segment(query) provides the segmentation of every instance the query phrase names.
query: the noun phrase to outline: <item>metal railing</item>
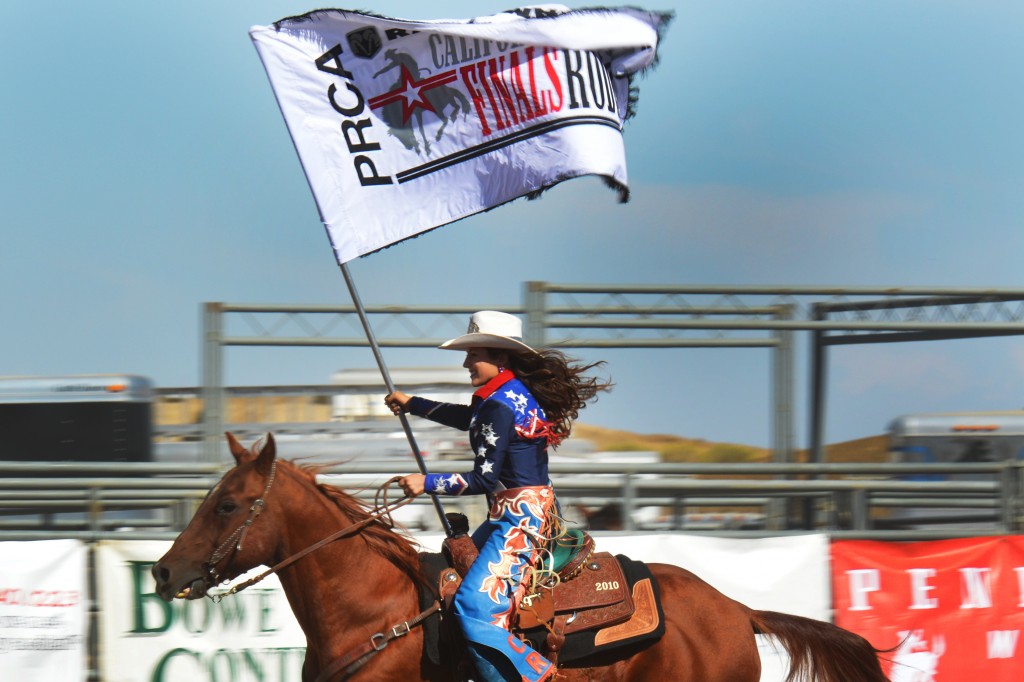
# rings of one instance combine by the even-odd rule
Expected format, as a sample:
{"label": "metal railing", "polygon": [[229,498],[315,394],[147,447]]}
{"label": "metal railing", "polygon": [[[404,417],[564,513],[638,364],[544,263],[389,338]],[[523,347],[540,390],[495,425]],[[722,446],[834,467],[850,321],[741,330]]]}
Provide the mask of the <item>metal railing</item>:
{"label": "metal railing", "polygon": [[[835,537],[908,540],[1015,533],[1024,529],[1023,463],[927,464],[612,464],[586,463],[552,463],[550,473],[567,519],[582,522],[581,508],[604,507],[605,529],[630,532],[679,531],[750,537],[823,531]],[[0,540],[75,538],[91,541],[103,539],[172,539],[182,530],[225,467],[211,464],[126,464],[0,462]],[[379,485],[392,476],[412,471],[410,461],[359,462],[324,469],[323,480],[340,486],[369,503]],[[432,529],[434,511],[426,497],[409,506],[415,513],[405,521],[413,528]],[[481,498],[442,498],[451,511],[480,512]],[[464,470],[469,464],[455,460],[432,463],[438,474]],[[794,506],[815,511],[810,518],[789,512]]]}

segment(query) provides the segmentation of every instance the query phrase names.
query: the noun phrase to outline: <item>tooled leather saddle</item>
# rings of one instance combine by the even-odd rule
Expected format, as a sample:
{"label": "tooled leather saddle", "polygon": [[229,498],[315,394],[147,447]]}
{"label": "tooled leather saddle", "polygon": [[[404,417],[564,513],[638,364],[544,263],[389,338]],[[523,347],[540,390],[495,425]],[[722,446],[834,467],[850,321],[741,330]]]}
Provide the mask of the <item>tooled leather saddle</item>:
{"label": "tooled leather saddle", "polygon": [[[665,632],[656,583],[645,564],[605,552],[595,552],[594,538],[582,531],[573,530],[566,537],[551,541],[545,565],[533,568],[549,578],[531,581],[533,586],[517,605],[512,620],[512,630],[555,664],[569,662],[603,650],[630,645],[659,637]],[[443,543],[442,551],[447,563],[438,576],[438,589],[445,611],[449,608],[464,575],[477,556],[477,549],[468,533],[468,522],[463,514],[447,514],[453,532]]]}

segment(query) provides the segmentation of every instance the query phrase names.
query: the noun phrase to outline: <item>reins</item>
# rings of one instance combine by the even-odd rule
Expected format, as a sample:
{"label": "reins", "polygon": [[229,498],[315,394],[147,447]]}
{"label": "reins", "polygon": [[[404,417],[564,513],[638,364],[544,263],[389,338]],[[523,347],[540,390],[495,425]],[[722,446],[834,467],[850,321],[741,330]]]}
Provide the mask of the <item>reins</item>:
{"label": "reins", "polygon": [[377,633],[371,636],[368,643],[359,654],[354,651],[341,658],[334,661],[327,667],[321,670],[314,682],[323,682],[340,671],[344,672],[341,679],[347,679],[354,674],[374,656],[381,651],[393,640],[406,635],[414,628],[418,626],[429,617],[440,610],[441,606],[440,601],[435,601],[432,605],[408,621],[395,625],[386,633]]}
{"label": "reins", "polygon": [[[391,512],[411,502],[415,498],[407,496],[393,503],[387,503],[387,488],[401,477],[394,477],[383,484],[378,490],[375,496],[375,507],[366,518],[339,530],[277,563],[260,574],[217,595],[210,595],[211,600],[218,602],[224,598],[235,594],[257,583],[287,567],[320,548],[382,519],[387,519],[388,525],[393,525]],[[216,585],[219,576],[213,567],[229,554],[223,549],[232,543],[237,536],[238,540],[233,551],[241,550],[244,537],[249,528],[265,507],[265,500],[275,479],[277,462],[275,460],[265,488],[260,498],[254,500],[246,521],[227,538],[215,551],[208,562],[208,573]]]}
{"label": "reins", "polygon": [[[375,493],[374,508],[366,518],[339,530],[277,563],[260,574],[217,595],[208,595],[212,601],[218,602],[251,586],[278,572],[326,545],[358,531],[372,523],[381,521],[393,527],[394,523],[390,513],[411,502],[416,496],[407,496],[390,504],[387,499],[389,486],[401,478],[396,476],[385,482]],[[342,679],[349,678],[393,640],[406,635],[441,608],[440,601],[435,601],[432,605],[409,620],[394,625],[386,632],[375,633],[364,646],[334,661],[317,675],[316,682],[321,682],[342,671]],[[248,530],[266,506],[266,499],[276,478],[277,462],[274,461],[264,490],[260,497],[253,501],[246,519],[213,553],[207,564],[207,573],[215,585],[219,576],[214,566],[234,552],[242,549],[242,543]],[[233,544],[233,550],[225,550]]]}

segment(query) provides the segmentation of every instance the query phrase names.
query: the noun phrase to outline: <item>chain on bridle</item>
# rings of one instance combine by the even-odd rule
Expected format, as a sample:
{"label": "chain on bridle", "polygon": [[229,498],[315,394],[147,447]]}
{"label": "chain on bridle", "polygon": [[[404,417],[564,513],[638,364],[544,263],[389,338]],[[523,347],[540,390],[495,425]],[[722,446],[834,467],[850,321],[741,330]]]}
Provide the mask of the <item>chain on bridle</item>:
{"label": "chain on bridle", "polygon": [[[387,491],[389,486],[398,481],[400,477],[393,477],[384,483],[378,490],[375,496],[373,511],[369,512],[367,517],[332,534],[288,557],[253,578],[232,587],[220,595],[208,595],[213,601],[218,602],[227,597],[243,590],[288,566],[309,554],[336,540],[356,532],[371,523],[381,521],[390,526],[394,525],[391,512],[411,502],[415,498],[410,495],[390,504],[387,499]],[[220,574],[216,569],[217,564],[242,549],[242,543],[248,530],[266,506],[266,500],[276,477],[277,465],[276,460],[272,465],[266,485],[260,497],[253,501],[246,519],[213,553],[208,561],[203,564],[209,583],[214,586],[220,583]]]}
{"label": "chain on bridle", "polygon": [[[374,508],[368,517],[330,535],[283,560],[255,577],[232,587],[221,595],[207,595],[215,602],[239,592],[324,546],[340,538],[353,533],[374,522],[380,521],[393,528],[394,524],[391,514],[394,510],[411,502],[416,496],[407,496],[393,503],[388,502],[388,487],[401,479],[397,476],[388,480],[377,490],[374,500]],[[343,679],[347,679],[387,646],[393,640],[404,636],[442,608],[440,602],[435,603],[411,619],[394,625],[387,632],[373,634],[365,645],[334,661],[318,673],[317,682],[325,680],[341,671]],[[276,477],[277,464],[274,460],[265,488],[260,497],[253,501],[246,519],[213,553],[203,567],[212,586],[220,583],[220,575],[216,570],[216,565],[224,559],[241,550],[246,533],[266,506],[266,500]]]}
{"label": "chain on bridle", "polygon": [[[270,473],[265,487],[260,497],[254,500],[250,507],[246,520],[218,547],[203,566],[211,586],[220,583],[220,575],[216,569],[216,565],[225,558],[241,550],[245,536],[251,526],[264,509],[266,504],[266,499],[276,478],[277,463],[275,460],[271,465]],[[227,549],[233,544],[233,548]]]}

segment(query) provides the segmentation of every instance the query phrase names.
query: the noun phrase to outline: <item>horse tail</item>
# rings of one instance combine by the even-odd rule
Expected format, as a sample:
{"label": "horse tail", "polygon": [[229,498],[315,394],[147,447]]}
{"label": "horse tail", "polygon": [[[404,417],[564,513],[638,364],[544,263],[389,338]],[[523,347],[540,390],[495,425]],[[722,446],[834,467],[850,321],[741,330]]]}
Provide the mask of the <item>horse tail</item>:
{"label": "horse tail", "polygon": [[775,636],[790,656],[790,671],[785,682],[889,682],[882,669],[878,655],[887,651],[874,648],[864,637],[829,623],[799,616],[769,611],[753,611],[751,621],[757,633]]}

